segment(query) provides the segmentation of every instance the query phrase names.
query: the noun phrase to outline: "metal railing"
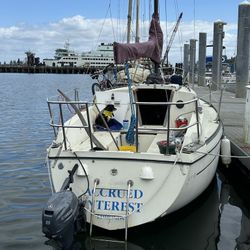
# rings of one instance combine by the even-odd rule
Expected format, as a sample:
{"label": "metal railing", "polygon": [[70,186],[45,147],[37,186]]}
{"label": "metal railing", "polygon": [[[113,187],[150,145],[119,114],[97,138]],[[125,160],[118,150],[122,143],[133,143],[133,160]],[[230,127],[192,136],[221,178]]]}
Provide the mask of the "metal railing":
{"label": "metal railing", "polygon": [[[167,141],[167,147],[169,147],[170,140],[170,131],[180,131],[185,130],[196,125],[197,131],[198,143],[200,140],[199,115],[198,103],[199,99],[195,97],[195,99],[189,101],[183,102],[134,102],[133,104],[136,108],[136,127],[134,128],[135,136],[136,152],[138,152],[139,142],[139,134],[147,131],[151,132],[160,131],[166,131],[167,135],[166,139]],[[66,137],[66,133],[65,128],[83,128],[88,131],[88,133],[90,140],[90,146],[93,150],[93,141],[91,127],[92,125],[90,120],[89,107],[94,104],[90,102],[76,101],[51,101],[47,100],[49,110],[50,118],[50,126],[53,127],[55,138],[59,132],[55,130],[61,128],[62,128],[63,141],[65,149],[67,149]],[[167,127],[158,127],[156,128],[148,126],[143,127],[139,126],[139,106],[142,105],[156,105],[154,106],[161,105],[167,106],[178,105],[187,105],[194,103],[195,105],[194,110],[187,113],[191,113],[195,112],[196,120],[195,122],[186,126],[180,127],[179,128],[175,127],[170,127],[171,115],[171,108],[166,109],[167,117]],[[65,125],[63,112],[62,105],[69,105],[74,104],[79,106],[82,110],[86,110],[87,121],[83,124],[79,126],[69,125]],[[61,124],[54,123],[54,118],[52,110],[50,105],[59,105],[59,112]],[[105,105],[107,103],[94,103],[97,104],[101,104]],[[177,115],[179,116],[185,113]],[[126,133],[126,131],[123,132]]]}
{"label": "metal railing", "polygon": [[[178,131],[185,130],[196,125],[197,127],[197,132],[198,142],[200,141],[200,137],[199,120],[199,114],[198,103],[199,99],[195,97],[195,99],[189,101],[183,102],[152,102],[135,102],[136,108],[136,116],[138,119],[139,109],[139,105],[162,105],[166,106],[177,105],[183,104],[184,106],[193,103],[195,103],[195,110],[194,110],[196,117],[196,122],[193,123],[186,126],[180,127],[179,128],[175,127],[170,127],[171,110],[169,107],[167,110],[167,127],[163,128],[158,128],[160,127],[154,128],[150,128],[151,131],[166,131],[167,133],[167,139],[166,137],[167,143],[167,153],[169,148],[170,140],[170,131]],[[138,152],[139,143],[138,139],[139,129],[139,122],[137,118],[136,120],[136,152]],[[140,127],[140,131],[147,130],[148,132],[149,128],[144,128]],[[183,114],[179,114],[179,116],[181,115]]]}
{"label": "metal railing", "polygon": [[[50,117],[50,120],[49,125],[53,128],[55,137],[57,137],[58,133],[58,129],[56,132],[56,129],[62,128],[63,140],[64,146],[67,151],[66,134],[65,129],[68,128],[83,128],[86,130],[88,130],[88,134],[91,135],[91,127],[90,122],[89,107],[90,103],[89,102],[77,101],[53,101],[47,100]],[[80,106],[82,110],[86,110],[87,120],[87,121],[82,122],[82,125],[80,126],[69,125],[65,125],[63,112],[62,105],[78,105],[79,108]],[[55,123],[54,118],[54,116],[52,110],[51,105],[59,105],[59,118],[60,124]],[[90,138],[91,149],[93,149],[93,145],[92,136],[89,136]]]}

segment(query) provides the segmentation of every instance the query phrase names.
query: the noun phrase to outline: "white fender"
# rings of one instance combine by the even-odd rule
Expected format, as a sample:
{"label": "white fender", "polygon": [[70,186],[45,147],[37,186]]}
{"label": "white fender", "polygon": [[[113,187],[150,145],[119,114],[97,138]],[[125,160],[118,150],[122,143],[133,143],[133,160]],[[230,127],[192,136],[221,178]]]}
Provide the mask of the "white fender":
{"label": "white fender", "polygon": [[231,149],[230,140],[226,138],[226,136],[224,136],[224,137],[221,141],[221,153],[222,163],[226,165],[229,165],[231,162]]}

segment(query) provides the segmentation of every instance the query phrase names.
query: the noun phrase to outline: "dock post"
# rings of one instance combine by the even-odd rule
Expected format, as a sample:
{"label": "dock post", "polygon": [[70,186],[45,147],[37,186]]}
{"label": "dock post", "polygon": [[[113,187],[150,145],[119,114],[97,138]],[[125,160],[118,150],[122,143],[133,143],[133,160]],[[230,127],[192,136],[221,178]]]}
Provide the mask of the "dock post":
{"label": "dock post", "polygon": [[199,35],[199,52],[198,69],[198,86],[205,86],[205,80],[206,62],[206,47],[207,37],[207,33],[200,32]]}
{"label": "dock post", "polygon": [[189,70],[189,53],[190,55],[189,48],[189,44],[184,44],[184,56],[183,67],[183,71],[184,83],[186,79],[187,81],[186,77],[187,78]]}
{"label": "dock post", "polygon": [[190,39],[190,62],[189,77],[190,77],[189,79],[190,85],[191,83],[192,88],[194,88],[195,76],[195,67],[196,51],[196,41],[198,40],[194,39]]}
{"label": "dock post", "polygon": [[244,1],[239,5],[238,12],[238,25],[237,46],[236,69],[236,98],[242,98],[246,97],[246,86],[248,85],[249,81],[249,53],[250,41],[249,37],[250,33],[250,4],[248,1]]}
{"label": "dock post", "polygon": [[218,86],[220,90],[221,88],[221,83],[222,77],[221,79],[222,67],[222,57],[223,43],[224,33],[223,28],[226,23],[220,20],[219,20],[215,22],[214,23],[213,42],[213,50],[212,69],[212,84],[211,89],[216,91]]}
{"label": "dock post", "polygon": [[244,125],[243,129],[244,137],[244,143],[249,144],[250,144],[250,85],[247,85],[246,88],[246,101],[245,108]]}

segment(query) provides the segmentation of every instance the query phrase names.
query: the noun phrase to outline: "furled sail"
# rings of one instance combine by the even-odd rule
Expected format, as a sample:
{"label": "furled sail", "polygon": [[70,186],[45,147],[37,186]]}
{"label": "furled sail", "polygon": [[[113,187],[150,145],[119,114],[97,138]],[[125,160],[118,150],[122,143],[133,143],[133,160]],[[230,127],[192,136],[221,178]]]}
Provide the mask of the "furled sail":
{"label": "furled sail", "polygon": [[114,43],[114,59],[116,63],[116,64],[120,64],[124,63],[129,60],[134,60],[142,58],[149,58],[156,63],[160,63],[161,62],[161,58],[163,42],[163,33],[160,26],[158,14],[153,14],[149,30],[149,38],[147,42],[139,43],[130,43],[128,44]]}

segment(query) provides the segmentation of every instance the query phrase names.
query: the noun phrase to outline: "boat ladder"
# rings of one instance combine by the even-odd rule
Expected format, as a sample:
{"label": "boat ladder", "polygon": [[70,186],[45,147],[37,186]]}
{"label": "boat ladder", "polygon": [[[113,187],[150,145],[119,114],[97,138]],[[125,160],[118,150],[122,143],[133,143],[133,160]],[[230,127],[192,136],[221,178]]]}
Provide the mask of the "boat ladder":
{"label": "boat ladder", "polygon": [[[128,222],[129,212],[129,208],[128,203],[129,205],[129,198],[132,185],[133,187],[133,182],[132,180],[128,180],[127,183],[127,187],[126,206],[126,211],[125,216],[123,215],[111,215],[115,218],[125,218],[125,238],[125,242],[127,241],[128,235]],[[95,201],[97,186],[99,185],[100,181],[99,179],[95,179],[94,182],[93,192],[92,197],[91,211],[90,216],[90,237],[92,237],[93,229],[93,222],[94,216],[98,216],[99,215],[95,213]],[[118,242],[120,241],[116,241],[104,239],[95,239],[97,240],[110,241],[114,242]]]}

